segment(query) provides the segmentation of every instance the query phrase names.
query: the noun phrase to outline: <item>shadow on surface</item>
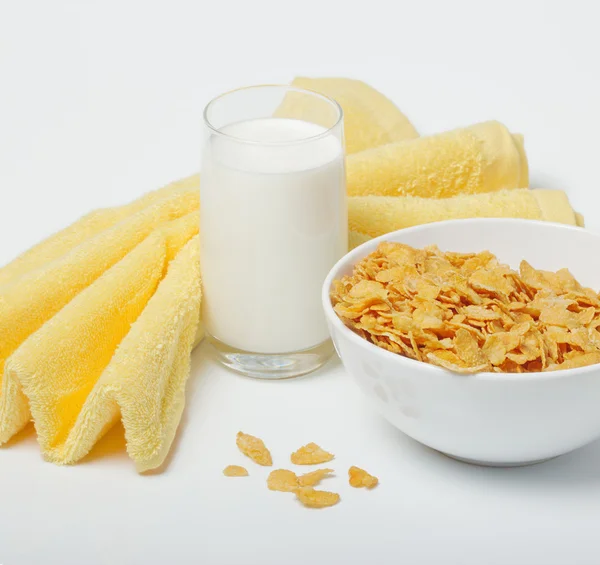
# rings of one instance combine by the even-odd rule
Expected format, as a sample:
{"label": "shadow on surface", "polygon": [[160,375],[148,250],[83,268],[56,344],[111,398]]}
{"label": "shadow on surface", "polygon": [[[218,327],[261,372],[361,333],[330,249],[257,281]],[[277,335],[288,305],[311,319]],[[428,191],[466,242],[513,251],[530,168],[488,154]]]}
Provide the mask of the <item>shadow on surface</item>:
{"label": "shadow on surface", "polygon": [[542,462],[522,467],[488,467],[455,460],[414,440],[398,430],[374,412],[371,417],[379,419],[379,426],[388,428],[381,433],[386,433],[392,442],[396,444],[405,462],[409,456],[411,467],[423,467],[429,473],[448,475],[454,481],[464,480],[469,487],[478,486],[486,488],[492,483],[496,486],[500,485],[515,490],[540,491],[547,495],[549,487],[557,491],[591,489],[600,489],[600,439],[570,453]]}
{"label": "shadow on surface", "polygon": [[536,489],[544,489],[549,486],[556,488],[569,489],[574,487],[578,489],[585,485],[595,484],[600,488],[600,440],[572,452],[549,460],[534,464],[520,467],[490,467],[473,464],[456,460],[407,438],[413,444],[412,448],[426,451],[428,459],[433,459],[436,465],[442,470],[452,468],[453,473],[462,475],[470,481],[477,479],[487,482],[492,479],[496,484],[501,483],[519,488]]}
{"label": "shadow on surface", "polygon": [[93,462],[101,458],[127,458],[126,447],[126,443],[124,435],[124,429],[120,421],[119,421],[96,443],[88,455],[85,456],[80,462],[80,464],[85,464]]}

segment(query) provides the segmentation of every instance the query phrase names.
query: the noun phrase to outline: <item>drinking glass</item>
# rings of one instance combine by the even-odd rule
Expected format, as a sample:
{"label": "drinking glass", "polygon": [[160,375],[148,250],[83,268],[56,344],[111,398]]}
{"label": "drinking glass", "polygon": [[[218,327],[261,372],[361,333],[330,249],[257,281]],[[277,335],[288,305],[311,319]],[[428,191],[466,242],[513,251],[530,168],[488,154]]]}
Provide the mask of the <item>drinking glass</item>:
{"label": "drinking glass", "polygon": [[266,85],[243,88],[221,95],[210,102],[204,112],[205,138],[202,157],[200,223],[203,319],[208,339],[221,362],[230,368],[247,375],[262,378],[287,378],[307,373],[323,365],[334,352],[319,298],[322,284],[329,270],[347,251],[347,211],[342,109],[334,100],[317,93],[289,86]]}

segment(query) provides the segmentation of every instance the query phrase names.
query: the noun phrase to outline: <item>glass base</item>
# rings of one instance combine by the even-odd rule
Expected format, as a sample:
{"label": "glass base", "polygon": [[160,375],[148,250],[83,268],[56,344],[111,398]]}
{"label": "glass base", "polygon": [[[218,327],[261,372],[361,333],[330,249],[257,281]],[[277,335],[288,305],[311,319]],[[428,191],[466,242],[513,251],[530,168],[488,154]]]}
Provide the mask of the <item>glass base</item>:
{"label": "glass base", "polygon": [[296,377],[312,372],[326,363],[334,353],[334,348],[330,339],[312,348],[291,353],[273,354],[254,353],[237,349],[229,346],[207,334],[206,339],[211,345],[217,359],[225,366],[235,371],[250,377],[262,379],[284,379]]}

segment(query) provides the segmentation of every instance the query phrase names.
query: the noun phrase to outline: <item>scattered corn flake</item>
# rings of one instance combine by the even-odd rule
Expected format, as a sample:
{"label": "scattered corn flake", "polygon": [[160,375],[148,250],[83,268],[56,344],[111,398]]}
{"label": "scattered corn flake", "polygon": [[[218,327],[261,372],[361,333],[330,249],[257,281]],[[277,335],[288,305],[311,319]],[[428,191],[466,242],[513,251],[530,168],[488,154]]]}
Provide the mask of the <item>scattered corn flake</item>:
{"label": "scattered corn flake", "polygon": [[323,508],[333,506],[340,501],[340,495],[336,493],[325,491],[316,490],[311,487],[301,487],[295,490],[296,497],[304,506],[312,508]]}
{"label": "scattered corn flake", "polygon": [[239,477],[248,476],[248,472],[247,469],[241,466],[233,465],[229,465],[223,470],[223,474],[228,477]]}
{"label": "scattered corn flake", "polygon": [[314,471],[304,474],[298,477],[298,485],[302,487],[307,486],[314,486],[320,483],[321,480],[330,476],[335,470],[326,468],[324,469],[318,469]]}
{"label": "scattered corn flake", "polygon": [[291,455],[291,462],[297,465],[312,465],[324,463],[331,461],[334,457],[334,455],[324,450],[316,444],[311,442],[300,448]]}
{"label": "scattered corn flake", "polygon": [[298,478],[294,472],[286,469],[278,469],[272,471],[269,475],[267,481],[267,485],[270,490],[284,492],[294,492],[299,486]]}
{"label": "scattered corn flake", "polygon": [[264,466],[272,466],[272,456],[262,440],[253,436],[239,431],[236,437],[236,443],[240,451],[245,455],[249,457],[258,464]]}
{"label": "scattered corn flake", "polygon": [[351,466],[348,472],[349,478],[349,482],[352,487],[358,488],[365,487],[370,489],[375,487],[379,483],[378,478],[370,474],[364,470],[355,466]]}
{"label": "scattered corn flake", "polygon": [[400,243],[384,242],[372,253],[359,262],[351,275],[332,283],[331,301],[338,316],[360,336],[378,346],[405,357],[431,363],[459,373],[473,373],[489,370],[518,373],[581,366],[593,363],[600,351],[600,297],[594,290],[582,287],[567,269],[552,272],[535,269],[524,260],[517,272],[502,264],[488,251],[476,254],[444,253],[434,246],[419,250]]}

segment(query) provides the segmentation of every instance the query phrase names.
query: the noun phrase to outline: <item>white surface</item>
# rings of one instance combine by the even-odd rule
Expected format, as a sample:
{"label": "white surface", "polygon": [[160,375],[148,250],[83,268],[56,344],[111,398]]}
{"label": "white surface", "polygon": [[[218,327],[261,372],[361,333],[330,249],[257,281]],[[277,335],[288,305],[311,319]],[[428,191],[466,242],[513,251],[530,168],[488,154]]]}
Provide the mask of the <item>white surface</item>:
{"label": "white surface", "polygon": [[[536,268],[553,271],[566,267],[583,285],[600,289],[600,264],[588,259],[600,254],[600,235],[576,227],[514,219],[466,219],[422,225],[391,233],[365,243],[341,259],[330,272],[323,286],[322,302],[335,345],[346,370],[355,380],[375,408],[389,421],[412,438],[430,447],[460,459],[508,466],[533,463],[568,453],[600,438],[600,364],[566,371],[528,374],[499,374],[490,372],[467,376],[455,374],[429,364],[415,361],[374,346],[350,330],[337,316],[330,302],[332,282],[352,273],[355,264],[377,248],[382,241],[395,241],[419,248],[437,244],[442,250],[465,253],[491,251],[499,260],[517,270],[523,258],[531,260]],[[565,246],[572,250],[566,257],[555,250]]]}
{"label": "white surface", "polygon": [[200,195],[202,205],[200,211],[201,270],[203,283],[202,319],[209,334],[229,346],[250,352],[271,354],[307,350],[325,342],[329,336],[320,300],[322,283],[333,264],[345,254],[348,247],[348,221],[343,149],[339,127],[330,132],[320,125],[296,119],[261,118],[232,123],[221,130],[231,138],[215,134],[208,137],[203,152]]}
{"label": "white surface", "polygon": [[[91,208],[119,203],[198,169],[202,104],[224,90],[246,84],[289,81],[295,74],[352,76],[368,81],[392,98],[424,133],[495,117],[525,135],[534,185],[568,189],[574,203],[587,217],[589,226],[600,228],[598,185],[598,147],[600,83],[596,58],[600,45],[593,1],[438,2],[298,3],[265,2],[137,1],[2,1],[0,9],[0,264]],[[336,362],[304,380],[275,383],[256,382],[235,376],[207,362],[202,349],[196,353],[187,409],[170,467],[161,475],[138,477],[121,450],[69,469],[42,463],[32,436],[0,451],[0,563],[7,565],[143,564],[264,565],[334,564],[481,565],[597,565],[598,559],[597,525],[600,521],[600,446],[597,442],[570,455],[539,466],[516,469],[484,469],[455,462],[413,442],[364,405],[362,395]],[[286,455],[303,442],[315,440],[336,453],[339,478],[327,481],[343,495],[342,504],[323,511],[307,511],[284,494],[267,491],[264,471],[248,464],[252,477],[228,480],[220,475],[225,464],[243,462],[233,443],[239,429],[265,437],[279,465],[286,465]],[[374,492],[350,490],[343,477],[350,464],[363,465],[382,479]]]}

